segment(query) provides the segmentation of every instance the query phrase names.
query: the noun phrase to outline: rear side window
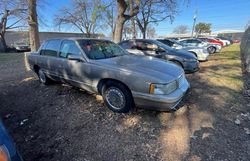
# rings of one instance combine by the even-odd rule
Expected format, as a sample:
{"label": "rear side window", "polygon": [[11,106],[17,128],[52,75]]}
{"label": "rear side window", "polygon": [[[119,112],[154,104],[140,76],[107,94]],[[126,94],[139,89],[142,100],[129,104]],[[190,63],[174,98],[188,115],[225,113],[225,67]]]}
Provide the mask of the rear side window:
{"label": "rear side window", "polygon": [[198,40],[193,39],[192,42],[195,43],[200,43],[200,41]]}
{"label": "rear side window", "polygon": [[138,51],[139,50],[144,50],[153,51],[158,48],[156,44],[145,42],[141,41],[137,41],[136,43]]}
{"label": "rear side window", "polygon": [[69,54],[70,55],[80,55],[81,53],[81,51],[74,41],[70,40],[67,40],[63,41],[63,42],[61,46],[59,56],[65,58],[67,58]]}
{"label": "rear side window", "polygon": [[126,42],[123,42],[119,45],[124,49],[132,49],[134,47],[133,42],[129,41],[124,41]]}
{"label": "rear side window", "polygon": [[60,44],[60,40],[49,40],[48,42],[44,44],[43,49],[41,51],[41,55],[51,56],[56,57],[57,55],[57,51],[59,50]]}

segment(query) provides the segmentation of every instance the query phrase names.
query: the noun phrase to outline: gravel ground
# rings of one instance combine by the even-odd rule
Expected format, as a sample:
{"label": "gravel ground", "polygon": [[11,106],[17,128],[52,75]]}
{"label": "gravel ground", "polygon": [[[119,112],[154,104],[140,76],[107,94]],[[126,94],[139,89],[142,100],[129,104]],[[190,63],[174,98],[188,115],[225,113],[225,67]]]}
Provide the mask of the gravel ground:
{"label": "gravel ground", "polygon": [[[25,161],[82,161],[103,160],[107,161],[118,160],[166,160],[170,161],[187,160],[234,160],[250,160],[250,137],[248,133],[250,128],[250,106],[241,94],[242,84],[238,48],[230,47],[219,54],[212,56],[210,61],[201,63],[201,71],[187,76],[192,88],[190,92],[181,104],[182,108],[174,113],[157,112],[138,109],[126,114],[116,114],[104,107],[100,97],[88,93],[82,90],[63,84],[55,84],[47,86],[41,85],[35,75],[31,71],[26,71],[22,54],[16,54],[16,58],[0,62],[0,115],[16,143],[17,146]],[[231,62],[232,58],[237,61]]]}

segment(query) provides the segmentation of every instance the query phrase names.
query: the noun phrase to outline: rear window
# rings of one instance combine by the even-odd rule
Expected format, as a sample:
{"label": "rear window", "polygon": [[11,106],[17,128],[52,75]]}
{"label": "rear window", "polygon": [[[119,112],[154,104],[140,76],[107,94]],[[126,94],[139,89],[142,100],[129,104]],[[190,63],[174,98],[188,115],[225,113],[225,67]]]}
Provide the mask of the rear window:
{"label": "rear window", "polygon": [[58,49],[59,51],[60,44],[60,40],[50,40],[44,44],[42,49],[41,50],[41,55],[51,56],[56,57],[57,55]]}

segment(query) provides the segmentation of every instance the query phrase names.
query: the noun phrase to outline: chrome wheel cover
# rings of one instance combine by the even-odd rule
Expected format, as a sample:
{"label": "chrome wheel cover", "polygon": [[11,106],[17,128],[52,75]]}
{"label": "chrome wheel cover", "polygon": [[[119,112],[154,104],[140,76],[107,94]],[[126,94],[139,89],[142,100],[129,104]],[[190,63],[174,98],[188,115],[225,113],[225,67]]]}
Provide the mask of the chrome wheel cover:
{"label": "chrome wheel cover", "polygon": [[46,77],[42,70],[39,70],[39,80],[43,83],[47,82],[46,81]]}
{"label": "chrome wheel cover", "polygon": [[121,90],[115,87],[112,87],[108,88],[105,92],[105,98],[108,104],[113,108],[119,110],[125,107],[126,101],[125,96]]}

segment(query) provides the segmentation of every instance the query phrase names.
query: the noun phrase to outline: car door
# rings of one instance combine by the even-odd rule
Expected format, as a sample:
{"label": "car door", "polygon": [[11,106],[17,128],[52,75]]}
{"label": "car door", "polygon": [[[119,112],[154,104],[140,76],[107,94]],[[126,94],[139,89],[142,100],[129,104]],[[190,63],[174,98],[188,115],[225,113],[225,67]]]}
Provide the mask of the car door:
{"label": "car door", "polygon": [[38,63],[43,71],[48,75],[52,77],[57,77],[58,75],[58,61],[59,61],[58,57],[58,53],[61,41],[58,39],[54,39],[47,41],[43,46],[43,47],[40,52],[41,57],[37,60],[39,61]]}
{"label": "car door", "polygon": [[[88,82],[85,74],[86,66],[87,65],[85,60],[82,55],[82,52],[78,46],[75,41],[71,40],[64,40],[61,45],[59,53],[59,56],[61,60],[60,63],[59,62],[61,68],[59,72],[64,81],[65,81],[71,84],[85,89],[85,85],[89,83]],[[76,60],[71,60],[69,59],[69,55],[77,57],[82,58],[80,61],[80,59]]]}

